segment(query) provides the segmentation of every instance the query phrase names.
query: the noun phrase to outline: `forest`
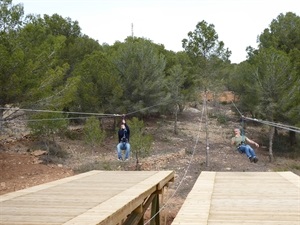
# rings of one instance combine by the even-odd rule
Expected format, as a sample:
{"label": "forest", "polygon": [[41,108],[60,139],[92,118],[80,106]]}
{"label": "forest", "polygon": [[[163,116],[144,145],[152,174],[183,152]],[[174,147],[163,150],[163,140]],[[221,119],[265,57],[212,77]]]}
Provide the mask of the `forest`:
{"label": "forest", "polygon": [[[99,118],[103,115],[119,115],[133,113],[140,119],[168,114],[178,115],[189,102],[202,102],[198,93],[233,91],[238,100],[234,103],[247,117],[260,119],[276,123],[286,124],[299,130],[300,124],[300,17],[292,12],[278,15],[258,36],[258,48],[247,47],[247,59],[239,64],[233,64],[230,60],[231,52],[219,38],[214,26],[203,20],[199,22],[195,21],[195,29],[182,38],[183,51],[177,52],[166,50],[164,45],[155,43],[145,38],[129,36],[123,42],[117,41],[112,45],[102,44],[82,33],[78,21],[55,14],[51,15],[24,15],[24,6],[20,4],[13,4],[12,0],[0,0],[0,131],[15,116],[4,116],[4,111],[10,108],[30,109],[26,116],[29,121],[36,121],[30,125],[32,130],[40,135],[48,136],[63,129],[71,123],[82,122],[84,113],[92,113]],[[290,150],[299,150],[299,133],[292,130],[288,132],[288,139],[291,145]],[[270,146],[278,130],[270,125],[269,132]]]}

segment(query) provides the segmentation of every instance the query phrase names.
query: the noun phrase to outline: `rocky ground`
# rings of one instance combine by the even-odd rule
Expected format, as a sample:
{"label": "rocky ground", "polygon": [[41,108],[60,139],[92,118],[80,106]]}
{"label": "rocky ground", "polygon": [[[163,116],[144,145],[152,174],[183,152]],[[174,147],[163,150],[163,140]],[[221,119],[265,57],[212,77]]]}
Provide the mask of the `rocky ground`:
{"label": "rocky ground", "polygon": [[[178,127],[179,131],[178,135],[173,135],[173,118],[152,119],[145,121],[147,132],[152,134],[154,139],[150,156],[137,160],[133,154],[129,162],[118,162],[115,151],[116,139],[115,134],[108,135],[105,144],[92,149],[81,140],[73,140],[66,138],[56,138],[57,143],[68,153],[68,157],[63,160],[59,159],[51,160],[44,155],[42,151],[32,151],[34,150],[42,150],[32,146],[37,146],[37,140],[33,140],[24,129],[22,135],[18,132],[12,132],[8,135],[1,135],[0,146],[0,167],[1,171],[0,184],[0,195],[10,192],[59,179],[92,169],[115,170],[175,170],[175,181],[169,188],[164,200],[167,204],[161,214],[163,218],[164,224],[170,224],[180,208],[185,198],[193,186],[201,171],[270,171],[289,170],[299,175],[299,158],[275,157],[275,162],[269,164],[268,149],[262,142],[265,128],[254,124],[247,125],[247,136],[259,143],[261,148],[255,150],[260,160],[255,164],[249,162],[245,155],[239,154],[230,144],[230,139],[233,134],[233,129],[241,124],[229,105],[219,105],[208,108],[208,137],[205,131],[205,122],[201,115],[203,111],[193,108],[187,108],[179,117]],[[210,148],[206,155],[207,143]]]}

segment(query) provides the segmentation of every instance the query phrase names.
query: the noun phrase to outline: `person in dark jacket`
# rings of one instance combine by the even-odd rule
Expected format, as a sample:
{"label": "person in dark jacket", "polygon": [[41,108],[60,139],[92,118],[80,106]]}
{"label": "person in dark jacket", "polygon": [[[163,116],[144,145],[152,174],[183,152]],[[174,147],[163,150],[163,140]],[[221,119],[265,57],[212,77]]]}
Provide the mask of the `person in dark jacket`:
{"label": "person in dark jacket", "polygon": [[118,160],[123,160],[122,154],[122,150],[125,150],[125,161],[129,160],[130,152],[130,145],[129,141],[130,137],[130,131],[129,127],[126,123],[125,119],[123,119],[119,130],[118,133],[118,139],[119,143],[117,144],[117,148]]}

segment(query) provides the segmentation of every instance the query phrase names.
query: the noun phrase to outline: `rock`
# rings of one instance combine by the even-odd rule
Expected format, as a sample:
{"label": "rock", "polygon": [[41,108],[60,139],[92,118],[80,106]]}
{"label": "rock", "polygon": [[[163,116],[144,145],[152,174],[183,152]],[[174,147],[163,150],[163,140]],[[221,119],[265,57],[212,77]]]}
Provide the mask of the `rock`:
{"label": "rock", "polygon": [[37,156],[46,155],[47,153],[47,151],[41,150],[37,150],[31,153],[31,154],[35,156]]}
{"label": "rock", "polygon": [[6,187],[6,183],[5,182],[1,182],[0,186],[2,187],[0,188],[5,188]]}
{"label": "rock", "polygon": [[33,160],[33,164],[42,164],[43,162],[43,160],[40,160],[36,158]]}

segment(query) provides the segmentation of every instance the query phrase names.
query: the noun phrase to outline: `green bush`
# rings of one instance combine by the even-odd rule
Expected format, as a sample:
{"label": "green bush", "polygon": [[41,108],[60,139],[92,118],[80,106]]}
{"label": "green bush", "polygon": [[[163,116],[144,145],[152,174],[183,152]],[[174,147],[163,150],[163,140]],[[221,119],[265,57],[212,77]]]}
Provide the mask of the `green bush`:
{"label": "green bush", "polygon": [[68,125],[68,121],[64,118],[67,116],[63,114],[45,113],[37,113],[39,114],[35,114],[31,115],[28,123],[28,127],[30,128],[32,134],[39,137],[42,137],[51,138],[53,142],[55,134],[66,130]]}
{"label": "green bush", "polygon": [[63,134],[63,136],[64,136],[69,139],[72,140],[78,140],[82,139],[81,136],[82,136],[81,132],[79,132],[75,130],[71,130],[67,129]]}
{"label": "green bush", "polygon": [[128,124],[130,128],[130,138],[131,152],[138,157],[145,157],[149,155],[150,155],[150,151],[153,139],[151,135],[145,133],[144,126],[144,122],[139,120],[139,119],[135,117],[128,121]]}
{"label": "green bush", "polygon": [[35,143],[32,147],[32,150],[43,150],[47,152],[47,154],[40,157],[40,159],[42,159],[44,163],[63,163],[64,159],[66,159],[69,155],[69,154],[66,150],[62,149],[62,147],[55,142],[44,139],[46,140],[39,141]]}
{"label": "green bush", "polygon": [[88,118],[84,126],[83,132],[84,134],[84,138],[85,142],[93,148],[97,145],[103,143],[105,139],[106,135],[105,131],[100,129],[100,124],[99,120],[95,117],[91,117],[89,118]]}
{"label": "green bush", "polygon": [[94,170],[104,170],[108,171],[112,170],[112,168],[110,164],[110,162],[102,161],[93,161],[95,162],[90,162],[83,164],[76,168],[74,168],[75,173],[82,173]]}
{"label": "green bush", "polygon": [[227,124],[228,120],[228,117],[226,115],[222,114],[217,114],[217,121],[221,124]]}

